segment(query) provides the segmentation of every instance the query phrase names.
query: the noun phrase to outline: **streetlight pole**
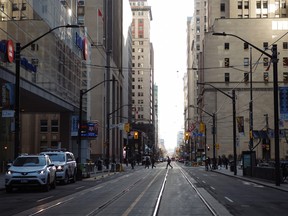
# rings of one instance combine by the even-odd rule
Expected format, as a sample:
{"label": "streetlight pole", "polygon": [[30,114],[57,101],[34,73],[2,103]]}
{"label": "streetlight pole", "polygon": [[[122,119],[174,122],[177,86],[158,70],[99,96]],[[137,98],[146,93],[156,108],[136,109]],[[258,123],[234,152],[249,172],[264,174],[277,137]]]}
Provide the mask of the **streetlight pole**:
{"label": "streetlight pole", "polygon": [[232,99],[232,103],[233,117],[233,151],[234,169],[234,175],[237,175],[237,159],[236,142],[236,100],[235,91],[233,88],[232,92],[232,96],[230,95],[218,88],[209,83],[199,83],[199,82],[196,84],[203,85],[207,85],[215,89],[231,99]]}
{"label": "streetlight pole", "polygon": [[272,50],[272,55],[271,55],[252,44],[240,37],[236,35],[223,32],[224,33],[213,33],[213,35],[220,36],[231,36],[237,38],[242,41],[248,44],[255,49],[261,53],[267,56],[271,59],[271,61],[273,64],[273,77],[274,107],[274,127],[275,133],[274,131],[275,152],[275,172],[276,176],[275,181],[276,186],[280,186],[281,179],[280,170],[280,164],[279,143],[279,117],[278,96],[278,60],[277,55],[278,57],[277,49],[277,45],[273,43]]}
{"label": "streetlight pole", "polygon": [[53,31],[60,28],[78,28],[83,26],[75,25],[62,25],[53,28],[48,31],[30,42],[23,46],[20,45],[20,43],[16,43],[15,56],[15,106],[14,111],[15,111],[14,115],[15,121],[15,129],[14,148],[14,157],[15,159],[18,155],[20,150],[20,71],[21,53],[24,49],[28,47],[37,41]]}
{"label": "streetlight pole", "polygon": [[[213,126],[212,126],[213,142],[213,161],[216,161],[216,138],[215,140],[216,132],[216,128],[215,113],[212,114],[197,106],[198,107],[196,107],[192,105],[188,106],[191,107],[199,109],[211,117],[212,117]],[[206,130],[206,125],[205,128],[205,141],[206,139],[206,135],[207,137]],[[205,157],[207,156],[206,153],[206,141],[205,144]]]}
{"label": "streetlight pole", "polygon": [[78,128],[78,138],[77,136],[78,144],[78,155],[79,163],[81,163],[81,143],[82,139],[81,134],[82,118],[82,114],[83,110],[82,105],[83,107],[83,97],[84,95],[98,86],[106,82],[115,81],[111,79],[112,80],[104,80],[101,82],[95,85],[89,89],[86,90],[80,89],[79,111],[79,115]]}

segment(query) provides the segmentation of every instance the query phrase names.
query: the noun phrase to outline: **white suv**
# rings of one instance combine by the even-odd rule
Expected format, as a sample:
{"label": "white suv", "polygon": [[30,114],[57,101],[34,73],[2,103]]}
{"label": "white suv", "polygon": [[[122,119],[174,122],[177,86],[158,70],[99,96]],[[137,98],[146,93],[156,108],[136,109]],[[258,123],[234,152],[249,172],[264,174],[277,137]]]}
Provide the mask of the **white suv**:
{"label": "white suv", "polygon": [[74,183],[76,181],[77,173],[77,164],[74,157],[73,153],[66,151],[56,151],[58,150],[52,151],[42,152],[40,154],[48,155],[56,167],[56,180],[61,182],[65,184],[69,184],[67,183],[72,182]]}
{"label": "white suv", "polygon": [[28,186],[39,186],[45,191],[49,191],[50,187],[55,189],[56,185],[56,169],[54,165],[50,160],[49,156],[41,155],[24,155],[17,157],[10,167],[6,173],[5,178],[5,184],[6,192],[12,192],[13,188],[18,188]]}

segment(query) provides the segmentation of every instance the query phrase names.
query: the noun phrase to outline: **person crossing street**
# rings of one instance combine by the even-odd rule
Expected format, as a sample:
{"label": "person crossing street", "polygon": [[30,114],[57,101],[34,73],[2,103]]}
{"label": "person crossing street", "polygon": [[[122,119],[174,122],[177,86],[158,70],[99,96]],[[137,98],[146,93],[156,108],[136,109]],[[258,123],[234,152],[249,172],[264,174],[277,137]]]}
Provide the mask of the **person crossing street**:
{"label": "person crossing street", "polygon": [[173,170],[173,166],[169,163],[171,163],[171,160],[169,156],[167,156],[167,162],[166,169],[167,169],[169,165]]}

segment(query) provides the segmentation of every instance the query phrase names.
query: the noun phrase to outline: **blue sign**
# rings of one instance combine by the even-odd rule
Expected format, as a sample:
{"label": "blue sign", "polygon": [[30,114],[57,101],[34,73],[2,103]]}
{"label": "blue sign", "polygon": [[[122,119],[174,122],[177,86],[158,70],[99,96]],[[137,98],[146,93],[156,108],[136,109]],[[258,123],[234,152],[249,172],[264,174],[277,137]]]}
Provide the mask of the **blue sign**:
{"label": "blue sign", "polygon": [[288,120],[288,87],[279,87],[279,91],[280,105],[280,118],[284,120]]}

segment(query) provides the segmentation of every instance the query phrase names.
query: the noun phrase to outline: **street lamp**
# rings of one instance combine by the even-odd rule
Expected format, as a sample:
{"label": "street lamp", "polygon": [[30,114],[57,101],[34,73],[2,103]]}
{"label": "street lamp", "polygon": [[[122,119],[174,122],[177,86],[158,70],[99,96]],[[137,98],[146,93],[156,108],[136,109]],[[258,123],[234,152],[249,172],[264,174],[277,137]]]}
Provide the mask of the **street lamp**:
{"label": "street lamp", "polygon": [[78,125],[79,123],[78,128],[78,155],[79,163],[81,163],[81,143],[82,139],[81,134],[82,118],[82,114],[83,110],[82,106],[83,104],[83,95],[84,95],[98,86],[106,82],[115,81],[112,79],[110,80],[104,80],[101,82],[95,85],[89,89],[86,90],[80,89],[80,97],[79,104],[80,102],[79,109],[79,116]]}
{"label": "street lamp", "polygon": [[232,96],[230,95],[218,88],[209,83],[199,83],[199,82],[196,84],[203,85],[207,85],[215,89],[231,99],[232,99],[232,103],[233,117],[233,151],[234,169],[234,175],[237,175],[237,160],[236,143],[236,104],[235,95],[235,91],[233,88],[232,92]]}
{"label": "street lamp", "polygon": [[213,35],[220,36],[230,36],[235,37],[244,42],[248,44],[255,49],[261,53],[267,56],[271,59],[271,61],[273,64],[273,82],[274,102],[274,127],[275,133],[274,131],[275,152],[275,172],[276,176],[275,180],[276,186],[280,186],[281,179],[280,170],[280,164],[279,143],[279,122],[278,93],[278,61],[277,54],[278,56],[277,49],[277,45],[273,43],[272,50],[272,55],[271,55],[252,44],[240,37],[236,35],[223,32],[224,33],[213,33]]}
{"label": "street lamp", "polygon": [[[216,161],[216,141],[215,137],[216,133],[215,118],[215,113],[211,114],[206,111],[203,109],[197,106],[196,107],[193,105],[188,106],[190,107],[199,109],[211,117],[212,117],[213,126],[212,126],[213,142],[213,161]],[[206,141],[205,144],[205,157],[207,156],[206,153]],[[206,128],[205,130],[205,139],[207,135],[206,132]]]}
{"label": "street lamp", "polygon": [[78,28],[83,26],[75,25],[61,25],[63,26],[58,26],[51,29],[45,33],[30,42],[23,46],[21,46],[19,42],[17,44],[16,42],[15,57],[15,106],[14,110],[15,112],[14,116],[15,120],[15,129],[14,148],[14,159],[18,156],[20,148],[20,71],[21,51],[22,51],[26,48],[34,43],[43,37],[55,30],[61,28]]}

